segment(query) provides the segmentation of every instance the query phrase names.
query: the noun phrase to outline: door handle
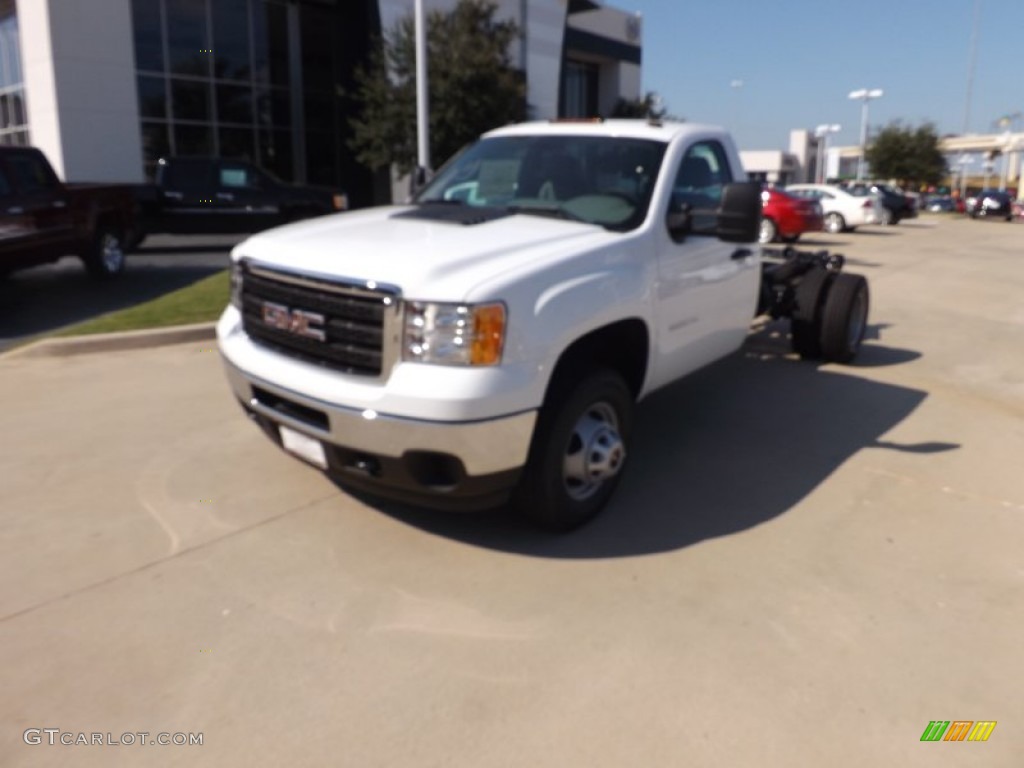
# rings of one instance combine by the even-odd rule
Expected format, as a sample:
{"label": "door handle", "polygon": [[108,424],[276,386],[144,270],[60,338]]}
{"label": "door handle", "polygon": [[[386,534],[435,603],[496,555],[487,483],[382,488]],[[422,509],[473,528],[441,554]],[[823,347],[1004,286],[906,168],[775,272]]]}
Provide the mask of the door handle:
{"label": "door handle", "polygon": [[24,213],[24,208],[20,206],[13,206],[15,207],[8,208],[7,211],[8,214],[13,214],[15,215]]}
{"label": "door handle", "polygon": [[234,201],[234,195],[230,193],[217,193],[216,195],[217,199],[228,201]]}
{"label": "door handle", "polygon": [[745,248],[741,248],[734,251],[731,255],[731,260],[741,260],[753,256],[753,252],[749,249]]}
{"label": "door handle", "polygon": [[67,204],[66,203],[65,201],[61,200],[56,200],[51,204],[55,208],[65,208]]}

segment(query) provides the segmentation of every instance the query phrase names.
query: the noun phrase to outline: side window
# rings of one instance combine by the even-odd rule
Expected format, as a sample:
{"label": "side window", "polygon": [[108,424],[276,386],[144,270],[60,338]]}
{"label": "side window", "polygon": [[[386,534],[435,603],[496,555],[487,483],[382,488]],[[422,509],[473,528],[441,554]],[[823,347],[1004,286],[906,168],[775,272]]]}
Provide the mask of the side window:
{"label": "side window", "polygon": [[219,186],[223,188],[258,188],[258,183],[254,174],[246,167],[238,165],[225,164],[220,168],[219,175]]}
{"label": "side window", "polygon": [[[720,203],[724,185],[731,182],[733,178],[726,153],[719,142],[711,140],[696,143],[688,149],[682,160],[673,186],[672,209],[677,211],[683,204],[699,210],[716,210]],[[714,225],[714,217],[709,215],[696,218],[693,223],[693,231],[698,232]]]}
{"label": "side window", "polygon": [[731,170],[723,147],[716,141],[698,142],[689,148],[681,162],[674,186],[674,202],[689,202],[696,208],[717,208],[720,201],[724,185],[733,180]]}
{"label": "side window", "polygon": [[25,193],[35,193],[49,188],[53,185],[50,174],[40,158],[29,154],[19,154],[8,157],[8,167],[18,188]]}

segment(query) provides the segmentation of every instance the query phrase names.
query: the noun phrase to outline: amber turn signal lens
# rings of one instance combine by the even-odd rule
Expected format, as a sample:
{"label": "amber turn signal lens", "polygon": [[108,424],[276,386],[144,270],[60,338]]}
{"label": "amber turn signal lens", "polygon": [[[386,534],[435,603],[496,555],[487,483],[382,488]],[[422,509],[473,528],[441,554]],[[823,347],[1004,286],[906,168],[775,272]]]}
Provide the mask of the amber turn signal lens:
{"label": "amber turn signal lens", "polygon": [[499,363],[502,355],[506,321],[505,310],[503,304],[490,304],[473,307],[473,332],[470,362],[474,365],[491,365]]}

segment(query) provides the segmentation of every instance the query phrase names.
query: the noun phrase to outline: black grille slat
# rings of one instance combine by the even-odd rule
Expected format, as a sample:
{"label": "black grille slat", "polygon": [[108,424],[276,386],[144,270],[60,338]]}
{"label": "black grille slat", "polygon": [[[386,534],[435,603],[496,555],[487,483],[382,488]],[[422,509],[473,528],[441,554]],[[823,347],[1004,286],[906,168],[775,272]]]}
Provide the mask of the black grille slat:
{"label": "black grille slat", "polygon": [[[283,273],[279,281],[262,270],[258,276],[246,269],[242,283],[242,313],[245,332],[255,342],[296,358],[348,373],[379,375],[383,366],[384,316],[391,299],[390,294],[319,281],[309,284],[295,284],[291,276]],[[301,310],[324,315],[324,322],[313,326],[325,333],[324,341],[266,324],[263,320],[263,302],[270,302],[285,306],[291,311]]]}

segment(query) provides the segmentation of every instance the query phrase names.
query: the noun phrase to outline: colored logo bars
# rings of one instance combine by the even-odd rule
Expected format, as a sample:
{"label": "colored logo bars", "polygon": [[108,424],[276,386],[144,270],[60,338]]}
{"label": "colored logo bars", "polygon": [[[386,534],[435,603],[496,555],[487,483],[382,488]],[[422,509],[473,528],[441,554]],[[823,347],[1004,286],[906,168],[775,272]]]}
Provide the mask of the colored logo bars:
{"label": "colored logo bars", "polygon": [[996,725],[997,721],[930,721],[921,737],[920,741],[987,741]]}

